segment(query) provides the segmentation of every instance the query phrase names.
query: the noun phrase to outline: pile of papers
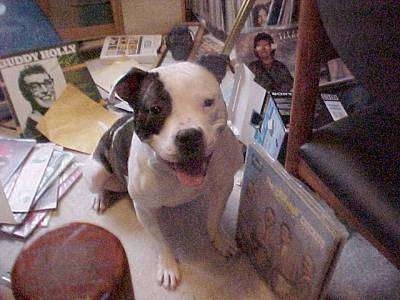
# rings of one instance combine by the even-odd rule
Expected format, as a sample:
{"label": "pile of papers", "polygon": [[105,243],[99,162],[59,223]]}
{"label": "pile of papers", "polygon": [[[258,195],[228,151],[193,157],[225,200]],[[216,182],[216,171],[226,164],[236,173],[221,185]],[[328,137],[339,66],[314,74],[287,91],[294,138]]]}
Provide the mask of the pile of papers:
{"label": "pile of papers", "polygon": [[72,153],[64,151],[63,148],[52,143],[38,143],[34,140],[26,139],[10,139],[0,138],[0,231],[23,238],[27,238],[38,226],[47,226],[50,216],[50,212],[57,208],[58,201],[61,199],[82,174],[80,164],[76,162]]}

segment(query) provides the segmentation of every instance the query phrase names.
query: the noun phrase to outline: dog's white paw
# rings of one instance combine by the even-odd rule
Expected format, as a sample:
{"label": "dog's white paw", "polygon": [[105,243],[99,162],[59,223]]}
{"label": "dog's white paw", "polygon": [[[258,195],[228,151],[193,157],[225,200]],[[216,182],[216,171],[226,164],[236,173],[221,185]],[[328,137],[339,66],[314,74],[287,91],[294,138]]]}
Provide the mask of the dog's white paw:
{"label": "dog's white paw", "polygon": [[120,194],[115,192],[109,191],[102,191],[95,194],[92,204],[92,208],[99,214],[103,213],[106,210],[110,207],[116,202],[120,199]]}
{"label": "dog's white paw", "polygon": [[159,285],[163,287],[168,290],[175,290],[179,283],[181,278],[179,269],[177,261],[169,255],[165,256],[160,255],[159,258],[157,274],[157,278]]}
{"label": "dog's white paw", "polygon": [[103,202],[103,193],[98,193],[100,194],[95,194],[93,198],[92,205],[92,209],[96,211],[96,212],[100,214],[101,213],[106,209]]}
{"label": "dog's white paw", "polygon": [[235,241],[229,238],[225,233],[218,231],[214,236],[212,239],[212,243],[213,245],[223,256],[228,257],[233,256],[238,252],[238,248]]}

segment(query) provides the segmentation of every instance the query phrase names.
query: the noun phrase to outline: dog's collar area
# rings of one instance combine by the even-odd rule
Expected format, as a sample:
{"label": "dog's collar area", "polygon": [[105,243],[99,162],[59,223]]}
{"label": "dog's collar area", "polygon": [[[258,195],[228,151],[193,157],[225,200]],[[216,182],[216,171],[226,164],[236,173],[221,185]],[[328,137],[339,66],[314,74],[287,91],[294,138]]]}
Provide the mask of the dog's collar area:
{"label": "dog's collar area", "polygon": [[208,167],[212,157],[212,153],[205,158],[198,160],[189,160],[185,163],[179,162],[170,162],[163,160],[160,156],[160,159],[168,165],[174,172],[177,178],[182,185],[190,187],[196,187],[202,185],[204,181],[207,174]]}

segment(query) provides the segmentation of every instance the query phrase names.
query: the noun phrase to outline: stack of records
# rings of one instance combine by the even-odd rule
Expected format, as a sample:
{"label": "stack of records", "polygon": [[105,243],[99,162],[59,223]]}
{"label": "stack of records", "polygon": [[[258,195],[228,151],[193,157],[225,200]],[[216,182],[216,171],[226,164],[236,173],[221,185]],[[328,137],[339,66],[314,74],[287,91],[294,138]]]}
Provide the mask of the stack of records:
{"label": "stack of records", "polygon": [[0,218],[0,231],[23,238],[27,238],[38,226],[46,226],[49,220],[51,211],[57,208],[58,201],[64,196],[69,189],[80,177],[82,173],[79,163],[75,161],[74,155],[69,152],[65,152],[62,148],[52,143],[38,143],[34,140],[26,139],[8,139],[0,138],[0,202],[10,208],[12,217],[6,218]]}

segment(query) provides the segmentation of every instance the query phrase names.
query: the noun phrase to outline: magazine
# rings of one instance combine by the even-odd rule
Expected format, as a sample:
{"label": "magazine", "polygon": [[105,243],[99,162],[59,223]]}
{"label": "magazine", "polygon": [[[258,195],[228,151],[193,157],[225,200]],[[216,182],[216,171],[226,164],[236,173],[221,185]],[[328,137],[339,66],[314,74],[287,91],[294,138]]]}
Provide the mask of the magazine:
{"label": "magazine", "polygon": [[258,144],[251,144],[248,148],[240,200],[237,233],[237,238],[240,248],[247,254],[259,274],[265,281],[276,295],[283,299],[318,299],[323,297],[339,255],[348,236],[347,230],[336,218],[333,212],[302,183],[287,173],[279,162],[272,160]]}
{"label": "magazine", "polygon": [[114,59],[133,58],[140,63],[148,64],[155,63],[157,59],[158,54],[158,50],[162,43],[162,35],[116,35],[114,36],[108,36],[105,38],[100,56],[101,59]]}
{"label": "magazine", "polygon": [[50,48],[42,48],[19,53],[12,56],[4,57],[0,58],[0,79],[4,84],[4,91],[14,117],[24,136],[30,138],[41,138],[40,134],[35,128],[37,123],[62,93],[66,87],[68,83],[74,84],[94,101],[100,100],[100,95],[87,69],[80,56],[79,48],[77,43],[70,43],[55,46]]}

